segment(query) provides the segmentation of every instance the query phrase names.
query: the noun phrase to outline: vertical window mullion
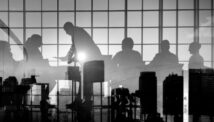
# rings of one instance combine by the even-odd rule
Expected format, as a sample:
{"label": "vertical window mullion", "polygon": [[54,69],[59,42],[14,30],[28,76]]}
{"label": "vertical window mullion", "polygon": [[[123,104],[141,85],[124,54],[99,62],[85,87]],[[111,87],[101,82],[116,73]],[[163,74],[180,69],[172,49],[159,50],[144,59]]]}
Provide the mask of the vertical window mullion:
{"label": "vertical window mullion", "polygon": [[159,53],[160,51],[160,44],[163,38],[163,0],[159,0]]}
{"label": "vertical window mullion", "polygon": [[214,7],[213,4],[213,0],[211,0],[211,52],[212,50],[211,55],[211,62],[212,60],[211,65],[213,69],[214,67],[214,23],[213,20],[214,22],[213,16],[214,18],[214,9],[213,11]]}
{"label": "vertical window mullion", "polygon": [[143,15],[143,11],[144,13],[143,8],[143,4],[144,0],[140,1],[142,2],[141,5],[141,10],[142,8],[141,13],[141,52],[142,60],[144,60],[143,53],[143,47],[144,43],[143,36],[143,17],[144,19]]}
{"label": "vertical window mullion", "polygon": [[124,30],[125,28],[124,33],[124,37],[127,38],[127,24],[128,18],[127,14],[128,10],[127,11],[128,7],[128,3],[127,0],[125,0],[125,12],[124,10],[125,14],[124,19],[125,19],[124,26]]}

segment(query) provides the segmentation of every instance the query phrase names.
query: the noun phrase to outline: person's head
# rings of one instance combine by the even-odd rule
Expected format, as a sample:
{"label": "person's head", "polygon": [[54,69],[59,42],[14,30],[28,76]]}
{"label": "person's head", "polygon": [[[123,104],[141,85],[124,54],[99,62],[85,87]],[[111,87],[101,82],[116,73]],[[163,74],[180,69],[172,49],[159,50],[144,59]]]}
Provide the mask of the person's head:
{"label": "person's head", "polygon": [[164,40],[162,41],[160,47],[161,45],[161,50],[162,52],[166,52],[169,51],[169,47],[170,49],[169,45],[170,45],[168,40]]}
{"label": "person's head", "polygon": [[42,37],[41,36],[37,34],[33,34],[32,36],[28,38],[25,44],[26,47],[32,48],[36,47],[35,48],[41,47],[43,43],[42,42]]}
{"label": "person's head", "polygon": [[192,42],[189,46],[189,51],[191,54],[195,54],[198,53],[200,48],[201,48],[201,44],[198,42]]}
{"label": "person's head", "polygon": [[66,33],[70,35],[72,35],[73,28],[73,24],[71,22],[67,22],[63,25],[65,26],[63,27]]}
{"label": "person's head", "polygon": [[122,44],[122,50],[132,50],[134,43],[132,39],[133,38],[128,38],[130,37],[123,39]]}

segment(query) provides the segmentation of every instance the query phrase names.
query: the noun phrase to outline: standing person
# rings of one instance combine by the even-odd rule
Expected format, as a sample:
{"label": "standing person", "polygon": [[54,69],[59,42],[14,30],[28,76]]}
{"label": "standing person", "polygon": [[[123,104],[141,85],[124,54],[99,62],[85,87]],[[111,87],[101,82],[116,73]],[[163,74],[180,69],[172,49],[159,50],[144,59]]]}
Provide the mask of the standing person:
{"label": "standing person", "polygon": [[118,85],[122,85],[125,87],[129,88],[130,91],[134,92],[134,90],[137,90],[138,86],[138,80],[140,72],[143,68],[145,65],[142,60],[140,53],[134,50],[133,49],[134,43],[133,39],[128,37],[129,38],[124,38],[122,41],[122,50],[115,54],[115,55],[112,59],[112,61],[116,68],[116,73],[113,73],[114,77],[116,81],[114,82],[119,82],[114,84],[117,84],[112,86],[114,87],[118,87]]}
{"label": "standing person", "polygon": [[68,59],[68,63],[70,63],[74,61],[76,57],[74,57],[79,55],[77,54],[84,53],[86,56],[86,61],[97,60],[101,59],[102,54],[101,53],[99,49],[90,36],[83,28],[75,26],[70,22],[66,22],[64,25],[64,29],[67,34],[72,37],[71,42],[72,40],[72,46],[70,50],[67,54],[66,56]]}

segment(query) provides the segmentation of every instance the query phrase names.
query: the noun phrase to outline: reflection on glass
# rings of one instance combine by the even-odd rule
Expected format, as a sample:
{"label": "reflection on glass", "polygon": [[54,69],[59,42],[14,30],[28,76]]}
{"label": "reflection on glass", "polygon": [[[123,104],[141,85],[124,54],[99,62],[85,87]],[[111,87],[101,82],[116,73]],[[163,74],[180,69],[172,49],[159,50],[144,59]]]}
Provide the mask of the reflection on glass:
{"label": "reflection on glass", "polygon": [[60,12],[59,15],[59,27],[63,27],[64,24],[69,21],[73,23],[74,23],[74,12]]}
{"label": "reflection on glass", "polygon": [[[121,45],[110,45],[109,48],[109,55],[115,56],[114,55],[121,50]],[[120,42],[121,44],[121,40],[122,40],[121,38]]]}
{"label": "reflection on glass", "polygon": [[8,0],[0,0],[0,10],[8,10]]}
{"label": "reflection on glass", "polygon": [[57,45],[43,45],[42,48],[42,54],[44,58],[44,59],[55,60],[56,60],[56,59],[52,57],[57,57]]}
{"label": "reflection on glass", "polygon": [[211,11],[206,11],[202,10],[204,11],[199,11],[199,25],[202,26],[211,26]]}
{"label": "reflection on glass", "polygon": [[[8,24],[8,16],[7,12],[0,12],[0,18],[7,26]],[[0,26],[1,28],[1,24]]]}
{"label": "reflection on glass", "polygon": [[201,56],[204,58],[204,61],[211,61],[211,45],[203,45],[202,43],[200,51]]}
{"label": "reflection on glass", "polygon": [[[11,29],[12,31],[18,38],[21,42],[23,45],[23,39],[24,41],[23,34],[23,29]],[[10,43],[13,44],[17,44],[11,37],[10,39]]]}
{"label": "reflection on glass", "polygon": [[28,38],[34,34],[42,35],[41,34],[41,29],[26,29],[26,37]]}
{"label": "reflection on glass", "polygon": [[184,60],[188,61],[191,55],[189,52],[189,45],[188,44],[186,45],[179,45],[178,50],[178,55],[179,61],[186,61]]}
{"label": "reflection on glass", "polygon": [[13,59],[17,60],[15,61],[20,61],[24,59],[23,51],[21,50],[20,45],[11,45],[11,51],[13,55]]}

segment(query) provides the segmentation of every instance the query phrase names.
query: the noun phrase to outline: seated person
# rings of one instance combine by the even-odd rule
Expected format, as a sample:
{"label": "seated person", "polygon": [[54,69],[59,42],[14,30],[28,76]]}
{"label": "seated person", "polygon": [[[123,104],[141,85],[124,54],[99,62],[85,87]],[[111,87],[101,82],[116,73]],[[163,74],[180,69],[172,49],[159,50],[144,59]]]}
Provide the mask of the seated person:
{"label": "seated person", "polygon": [[[115,83],[118,85],[122,85],[125,87],[129,88],[132,92],[138,88],[138,79],[140,72],[143,68],[145,65],[142,60],[140,53],[134,50],[133,49],[134,43],[132,39],[133,38],[124,38],[122,42],[122,51],[120,51],[113,57],[112,61],[116,69],[116,73],[114,72],[112,73],[114,78],[116,78],[112,80],[117,80],[114,82],[121,82],[121,84],[119,83],[120,84]],[[117,86],[113,85],[116,87],[119,87]]]}
{"label": "seated person", "polygon": [[204,61],[203,57],[199,54],[199,51],[201,47],[201,44],[198,42],[192,42],[189,46],[189,51],[191,55],[192,53],[192,55],[189,60],[189,69],[199,69],[204,68]]}

